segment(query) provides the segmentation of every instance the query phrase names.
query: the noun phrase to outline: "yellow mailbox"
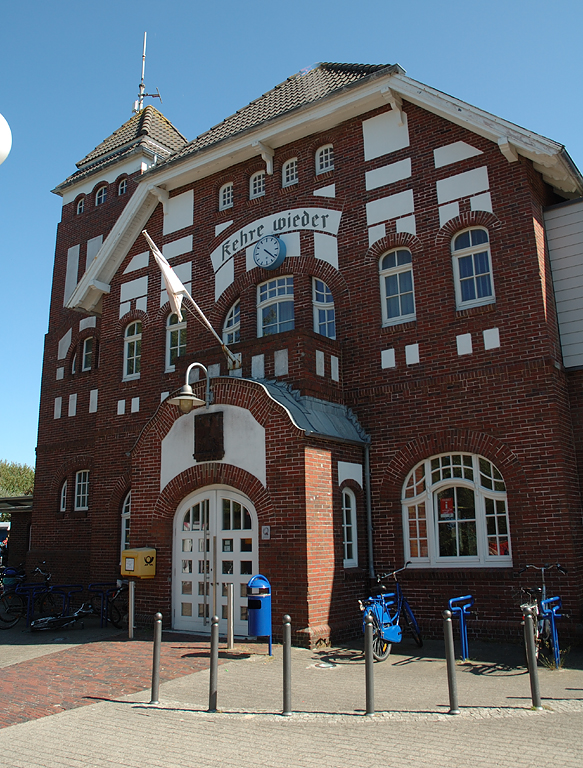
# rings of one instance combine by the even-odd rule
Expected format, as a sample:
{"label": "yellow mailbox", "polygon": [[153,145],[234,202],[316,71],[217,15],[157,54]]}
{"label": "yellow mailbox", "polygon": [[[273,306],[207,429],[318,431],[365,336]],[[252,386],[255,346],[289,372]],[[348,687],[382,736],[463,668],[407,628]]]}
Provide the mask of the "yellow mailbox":
{"label": "yellow mailbox", "polygon": [[143,547],[141,548],[129,549],[122,551],[121,576],[132,576],[144,579],[154,577],[156,572],[156,550],[153,548]]}

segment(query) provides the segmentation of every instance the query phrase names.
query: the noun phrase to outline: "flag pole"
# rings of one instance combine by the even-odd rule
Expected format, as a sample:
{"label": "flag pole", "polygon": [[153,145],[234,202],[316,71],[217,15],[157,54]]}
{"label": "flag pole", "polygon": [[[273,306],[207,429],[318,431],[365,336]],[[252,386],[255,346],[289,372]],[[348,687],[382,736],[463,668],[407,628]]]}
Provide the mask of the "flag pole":
{"label": "flag pole", "polygon": [[172,306],[177,315],[181,320],[181,304],[184,297],[188,298],[203,324],[220,344],[221,348],[233,370],[241,368],[241,363],[229,349],[214,329],[200,308],[180,280],[166,259],[157,247],[145,229],[142,233],[150,246],[156,262],[160,268],[169,299]]}

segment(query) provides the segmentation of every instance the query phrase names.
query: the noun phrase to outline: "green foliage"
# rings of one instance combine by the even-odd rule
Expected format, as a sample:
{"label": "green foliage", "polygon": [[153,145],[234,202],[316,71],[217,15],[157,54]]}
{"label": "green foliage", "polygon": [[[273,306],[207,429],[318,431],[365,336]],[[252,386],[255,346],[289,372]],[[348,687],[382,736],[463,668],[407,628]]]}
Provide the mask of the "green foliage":
{"label": "green foliage", "polygon": [[35,472],[33,468],[25,464],[21,464],[0,460],[0,497],[32,495],[33,491]]}

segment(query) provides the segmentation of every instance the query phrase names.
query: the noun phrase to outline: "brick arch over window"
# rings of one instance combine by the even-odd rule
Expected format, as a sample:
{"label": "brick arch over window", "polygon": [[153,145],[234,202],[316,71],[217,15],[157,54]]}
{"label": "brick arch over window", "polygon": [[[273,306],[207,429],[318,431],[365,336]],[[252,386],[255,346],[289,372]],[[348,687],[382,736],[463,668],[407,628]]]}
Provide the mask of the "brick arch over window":
{"label": "brick arch over window", "polygon": [[421,256],[424,250],[421,240],[417,237],[408,233],[399,233],[392,235],[388,235],[373,243],[365,253],[363,261],[363,266],[372,266],[377,273],[378,267],[380,257],[388,251],[400,248],[408,249],[412,254],[414,266],[416,258]]}
{"label": "brick arch over window", "polygon": [[450,220],[439,230],[435,238],[435,247],[447,249],[449,255],[451,252],[451,240],[456,233],[462,230],[470,227],[479,226],[487,228],[491,232],[497,232],[503,227],[503,223],[494,214],[484,211],[474,211],[465,213]]}
{"label": "brick arch over window", "polygon": [[49,493],[52,497],[56,498],[56,494],[58,494],[64,480],[74,480],[74,476],[77,471],[86,469],[90,471],[93,469],[93,456],[88,454],[78,454],[67,459],[56,471],[52,472]]}
{"label": "brick arch over window", "polygon": [[[332,291],[337,311],[343,312],[351,307],[352,299],[350,288],[343,275],[328,263],[311,256],[300,256],[284,262],[281,267],[268,273],[270,278],[286,275],[307,275],[323,280]],[[229,310],[237,299],[250,289],[255,291],[257,285],[265,280],[265,271],[257,267],[236,277],[235,281],[227,288],[207,315],[214,328],[221,327]]]}
{"label": "brick arch over window", "polygon": [[132,323],[138,321],[142,323],[142,332],[148,330],[151,326],[155,327],[156,323],[157,313],[152,317],[147,313],[141,310],[132,309],[120,318],[113,321],[112,325],[118,329],[118,335],[124,336],[126,328]]}

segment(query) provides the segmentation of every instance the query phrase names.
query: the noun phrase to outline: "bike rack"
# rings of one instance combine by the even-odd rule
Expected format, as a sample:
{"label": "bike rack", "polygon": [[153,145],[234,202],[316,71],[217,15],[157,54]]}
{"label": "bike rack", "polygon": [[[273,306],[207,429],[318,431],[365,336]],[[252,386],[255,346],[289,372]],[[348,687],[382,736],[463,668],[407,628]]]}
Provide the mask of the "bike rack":
{"label": "bike rack", "polygon": [[460,629],[461,651],[462,661],[467,661],[469,657],[467,630],[467,618],[470,613],[469,609],[474,605],[474,599],[472,595],[468,595],[449,599],[449,608],[453,616],[459,618],[460,622]]}
{"label": "bike rack", "polygon": [[91,593],[101,595],[100,618],[100,627],[107,626],[108,620],[108,607],[109,597],[117,587],[117,582],[110,582],[106,583],[93,583],[88,585],[88,592]]}
{"label": "bike rack", "polygon": [[562,605],[561,597],[556,596],[541,601],[541,605],[542,611],[538,620],[549,620],[551,626],[552,640],[555,664],[555,668],[559,669],[560,665],[560,652],[558,638],[558,633],[556,625],[556,618],[560,618],[562,614],[558,613]]}
{"label": "bike rack", "polygon": [[69,615],[71,604],[71,595],[82,592],[85,588],[81,585],[66,585],[55,585],[50,587],[49,594],[57,594],[63,599],[62,614],[63,616]]}

